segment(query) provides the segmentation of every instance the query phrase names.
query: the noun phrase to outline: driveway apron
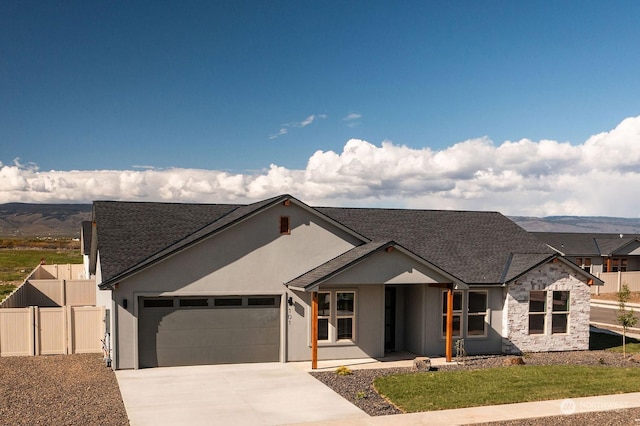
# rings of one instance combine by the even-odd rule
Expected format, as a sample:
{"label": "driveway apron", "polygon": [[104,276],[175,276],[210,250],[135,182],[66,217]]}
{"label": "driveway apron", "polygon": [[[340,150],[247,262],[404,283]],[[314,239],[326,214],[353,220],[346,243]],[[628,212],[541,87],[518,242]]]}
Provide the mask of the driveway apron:
{"label": "driveway apron", "polygon": [[280,363],[257,363],[205,366],[171,367],[134,370],[118,370],[116,375],[126,410],[132,426],[155,425],[205,425],[222,424],[245,425],[271,425],[361,418],[369,416],[308,374],[293,365]]}

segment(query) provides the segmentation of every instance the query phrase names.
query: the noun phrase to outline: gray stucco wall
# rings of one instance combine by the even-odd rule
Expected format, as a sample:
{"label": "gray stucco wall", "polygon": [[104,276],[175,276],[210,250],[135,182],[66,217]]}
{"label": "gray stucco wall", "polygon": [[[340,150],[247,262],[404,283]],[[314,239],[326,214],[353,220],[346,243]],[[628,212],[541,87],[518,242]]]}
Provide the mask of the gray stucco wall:
{"label": "gray stucco wall", "polygon": [[[576,277],[574,272],[561,263],[548,263],[535,269],[508,286],[507,291],[505,309],[503,313],[503,352],[508,353],[557,351],[576,350],[587,350],[589,346],[590,290],[588,285]],[[551,294],[552,290],[569,291],[569,320],[568,333],[556,334],[551,333],[552,312],[550,307],[551,301]],[[544,334],[529,334],[529,292],[544,290],[548,292]]]}
{"label": "gray stucco wall", "polygon": [[[356,292],[355,333],[356,337],[354,342],[319,343],[318,352],[318,359],[322,360],[331,359],[342,359],[372,357],[379,357],[384,355],[384,285],[352,285],[346,286],[328,285],[321,287],[320,291],[342,290],[347,291],[352,290]],[[311,294],[307,293],[292,292],[294,299],[294,306],[288,308],[287,316],[288,320],[288,340],[287,361],[306,361],[311,359],[311,312],[310,308]]]}
{"label": "gray stucco wall", "polygon": [[[117,343],[119,350],[117,369],[137,368],[137,296],[164,295],[211,295],[286,294],[284,283],[318,265],[352,248],[359,240],[319,218],[294,204],[289,206],[277,205],[252,217],[221,233],[213,236],[122,281],[114,292],[117,308],[118,330]],[[290,216],[291,235],[279,235],[279,216]],[[123,299],[128,300],[127,309],[123,308]]]}

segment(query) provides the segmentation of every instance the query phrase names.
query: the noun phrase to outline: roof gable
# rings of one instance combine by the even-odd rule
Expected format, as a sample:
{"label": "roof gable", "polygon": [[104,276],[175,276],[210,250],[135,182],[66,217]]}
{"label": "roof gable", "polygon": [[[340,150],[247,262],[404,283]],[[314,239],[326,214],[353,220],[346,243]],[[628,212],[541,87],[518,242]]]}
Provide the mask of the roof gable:
{"label": "roof gable", "polygon": [[374,247],[367,242],[394,242],[436,269],[445,273],[456,281],[474,284],[489,284],[502,283],[510,277],[520,274],[543,257],[553,255],[553,250],[498,212],[489,212],[355,208],[312,208],[288,195],[283,195],[247,205],[146,203],[98,201],[94,203],[94,218],[97,224],[97,240],[102,270],[102,287],[107,286],[211,235],[281,202],[293,202],[341,228],[362,241],[364,246],[335,262],[351,262],[349,255],[361,255]]}
{"label": "roof gable", "polygon": [[[396,251],[431,270],[443,279],[448,280],[456,284],[458,288],[466,287],[460,280],[439,269],[423,259],[415,255],[393,241],[374,241],[358,246],[298,277],[286,283],[287,287],[304,291],[312,291],[318,287],[321,283],[332,279],[352,268],[358,266],[384,252],[389,253]],[[375,279],[387,283],[381,275],[390,274],[388,279],[399,279],[398,271],[385,270],[385,272],[375,271],[366,271],[375,275]],[[348,284],[355,284],[353,279],[349,279]],[[406,269],[399,273],[404,274],[408,272]]]}
{"label": "roof gable", "polygon": [[[114,282],[151,265],[156,262],[254,215],[270,207],[280,203],[293,203],[335,225],[364,242],[366,238],[290,196],[286,194],[247,205],[187,205],[192,208],[196,206],[205,206],[200,212],[189,209],[175,211],[171,218],[171,223],[163,222],[167,226],[173,225],[168,233],[172,236],[162,239],[170,243],[163,246],[160,241],[152,236],[164,232],[162,226],[152,231],[145,229],[137,235],[143,242],[148,241],[144,246],[145,250],[141,251],[135,260],[131,257],[127,263],[121,263],[119,271],[108,266],[109,275],[103,274],[103,280],[100,286],[104,288],[109,286]],[[176,205],[162,205],[158,206],[153,203],[135,205],[141,217],[148,216],[146,209],[152,212],[151,216],[164,209],[172,210]],[[126,230],[113,227],[113,220],[107,220],[107,229],[119,235],[122,239]],[[129,207],[126,203],[122,206],[112,204],[112,210],[125,210]],[[105,206],[100,206],[95,214],[103,219]],[[111,266],[112,259],[107,259],[107,264]],[[182,232],[182,238],[174,238]],[[109,233],[103,232],[101,239]],[[199,220],[194,220],[193,216],[197,216]],[[207,219],[211,222],[204,223]],[[149,244],[150,239],[154,244]]]}
{"label": "roof gable", "polygon": [[[553,255],[553,251],[540,241],[506,217],[496,212],[480,212],[437,210],[419,210],[348,208],[316,208],[320,211],[374,240],[393,240],[407,249],[467,283],[487,284],[502,283],[505,269],[514,253],[536,255],[528,261],[534,262],[541,257]],[[525,261],[510,266],[510,275],[516,275],[526,268]]]}
{"label": "roof gable", "polygon": [[106,201],[94,201],[93,212],[97,234],[97,250],[99,251],[103,283],[124,271],[134,266],[209,223],[237,209],[239,205],[176,204],[168,203],[122,202]]}

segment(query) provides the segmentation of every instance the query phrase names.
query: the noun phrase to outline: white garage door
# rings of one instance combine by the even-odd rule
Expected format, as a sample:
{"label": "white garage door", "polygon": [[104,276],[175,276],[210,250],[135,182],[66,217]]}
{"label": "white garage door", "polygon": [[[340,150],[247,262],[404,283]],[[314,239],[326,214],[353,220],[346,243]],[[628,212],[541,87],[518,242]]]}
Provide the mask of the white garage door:
{"label": "white garage door", "polygon": [[227,297],[180,297],[140,298],[139,319],[139,368],[162,366],[196,365],[279,361],[280,335],[280,296],[229,296]]}

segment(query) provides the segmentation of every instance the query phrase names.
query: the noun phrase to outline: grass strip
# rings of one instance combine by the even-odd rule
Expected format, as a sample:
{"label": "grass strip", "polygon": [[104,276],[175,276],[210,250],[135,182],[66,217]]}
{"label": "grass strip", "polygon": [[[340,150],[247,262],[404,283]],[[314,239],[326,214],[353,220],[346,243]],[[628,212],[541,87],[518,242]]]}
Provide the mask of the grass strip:
{"label": "grass strip", "polygon": [[28,249],[0,249],[0,283],[7,282],[24,280],[27,276],[40,262],[44,258],[47,264],[77,264],[82,263],[82,256],[79,250],[58,250],[38,249],[34,250]]}
{"label": "grass strip", "polygon": [[404,412],[418,412],[479,406],[548,400],[623,393],[640,392],[640,368],[632,368],[600,366],[550,365],[548,366],[514,366],[467,371],[431,372],[386,376],[377,378],[374,382],[375,389]]}

